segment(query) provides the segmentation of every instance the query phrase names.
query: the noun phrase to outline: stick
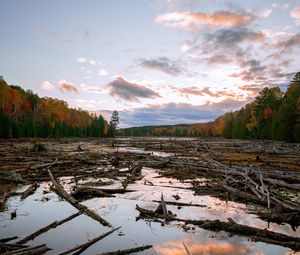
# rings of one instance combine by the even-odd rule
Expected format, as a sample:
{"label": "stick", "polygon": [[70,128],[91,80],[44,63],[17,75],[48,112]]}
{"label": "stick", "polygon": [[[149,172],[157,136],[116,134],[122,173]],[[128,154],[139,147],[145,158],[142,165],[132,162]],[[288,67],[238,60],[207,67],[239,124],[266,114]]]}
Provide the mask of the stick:
{"label": "stick", "polygon": [[42,254],[46,252],[47,250],[51,250],[44,244],[43,244],[41,245],[40,245],[32,247],[24,248],[8,252],[7,252],[2,255],[27,255]]}
{"label": "stick", "polygon": [[86,250],[89,247],[95,243],[111,234],[117,230],[121,228],[122,227],[117,227],[119,228],[112,229],[112,230],[101,235],[87,242],[80,245],[78,245],[74,247],[58,253],[55,255],[61,255],[68,254],[77,250],[80,250],[73,254],[79,254]]}
{"label": "stick", "polygon": [[55,187],[55,189],[59,195],[76,208],[81,212],[86,215],[101,223],[103,226],[107,226],[111,227],[111,224],[109,223],[101,217],[96,213],[85,206],[79,203],[78,202],[75,198],[68,194],[64,189],[54,178],[50,170],[50,168],[47,169],[47,170],[52,182]]}
{"label": "stick", "polygon": [[152,245],[144,245],[146,246],[141,246],[133,248],[128,249],[120,250],[109,252],[98,254],[99,255],[122,255],[134,253],[141,251],[145,251],[144,250],[152,248]]}
{"label": "stick", "polygon": [[166,219],[168,215],[167,207],[166,209],[166,204],[163,197],[163,193],[161,193],[161,203],[163,211],[163,214]]}
{"label": "stick", "polygon": [[18,238],[17,236],[12,236],[14,237],[11,237],[0,239],[0,243],[5,243],[9,241],[14,240]]}
{"label": "stick", "polygon": [[60,225],[64,223],[73,219],[81,214],[82,213],[78,212],[74,214],[58,222],[59,221],[55,221],[44,227],[29,235],[15,243],[19,244],[23,244],[31,240],[35,239],[35,238],[43,233],[44,233],[53,228],[55,228]]}

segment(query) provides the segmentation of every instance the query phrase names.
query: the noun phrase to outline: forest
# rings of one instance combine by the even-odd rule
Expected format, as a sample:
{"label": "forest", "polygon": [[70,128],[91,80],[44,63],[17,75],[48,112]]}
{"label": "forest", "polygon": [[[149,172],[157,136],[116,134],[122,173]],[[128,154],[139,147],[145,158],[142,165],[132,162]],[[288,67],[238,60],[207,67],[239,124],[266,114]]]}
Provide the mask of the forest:
{"label": "forest", "polygon": [[70,109],[65,101],[47,97],[41,98],[30,90],[25,91],[22,87],[7,84],[3,77],[0,77],[0,138],[7,138],[32,137],[68,137],[72,136],[81,137],[105,137],[114,135],[114,128],[116,127],[115,120],[112,120],[109,124],[101,115],[89,114],[88,112],[81,109]]}
{"label": "forest", "polygon": [[160,126],[148,126],[127,128],[119,131],[120,135],[131,136],[170,136],[183,137],[188,136],[192,137],[209,136],[221,136],[227,138],[234,138],[245,139],[249,138],[256,139],[266,139],[292,141],[300,142],[300,72],[298,72],[289,84],[285,93],[281,91],[279,87],[274,87],[270,88],[266,87],[260,91],[255,100],[236,112],[230,112],[220,116],[211,122],[186,125]]}

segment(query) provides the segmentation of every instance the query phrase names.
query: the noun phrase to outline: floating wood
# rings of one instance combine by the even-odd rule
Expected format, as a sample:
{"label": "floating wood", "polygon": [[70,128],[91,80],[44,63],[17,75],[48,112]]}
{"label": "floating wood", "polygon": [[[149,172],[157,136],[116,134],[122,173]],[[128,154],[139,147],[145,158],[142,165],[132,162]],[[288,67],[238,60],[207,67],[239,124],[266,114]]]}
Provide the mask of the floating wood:
{"label": "floating wood", "polygon": [[87,242],[80,245],[78,245],[74,247],[58,253],[55,255],[61,255],[68,254],[75,251],[77,251],[76,253],[73,254],[80,254],[84,251],[89,247],[95,243],[106,237],[114,232],[119,229],[121,228],[119,226],[118,228],[112,229],[112,230],[105,233]]}
{"label": "floating wood", "polygon": [[49,230],[57,227],[58,226],[62,225],[62,224],[71,220],[80,215],[81,215],[81,212],[78,212],[60,221],[55,221],[44,227],[29,235],[22,239],[18,241],[17,240],[17,244],[22,244],[26,243],[30,240],[36,239],[35,238],[43,233],[47,232]]}
{"label": "floating wood", "polygon": [[130,254],[146,250],[152,248],[152,245],[144,245],[146,246],[141,246],[133,248],[121,250],[111,251],[113,252],[107,252],[99,254],[97,255],[121,255]]}

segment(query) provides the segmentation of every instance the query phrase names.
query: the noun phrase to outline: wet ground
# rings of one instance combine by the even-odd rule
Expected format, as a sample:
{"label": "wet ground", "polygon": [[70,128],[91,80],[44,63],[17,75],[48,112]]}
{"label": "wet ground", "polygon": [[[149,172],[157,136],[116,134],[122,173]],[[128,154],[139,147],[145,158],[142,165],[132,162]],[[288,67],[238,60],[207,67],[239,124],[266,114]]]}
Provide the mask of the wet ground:
{"label": "wet ground", "polygon": [[[168,224],[137,219],[139,212],[135,209],[136,205],[148,209],[154,210],[158,205],[162,192],[166,202],[187,203],[191,206],[168,205],[167,207],[181,219],[217,219],[225,221],[230,217],[238,223],[263,229],[265,228],[283,234],[300,237],[300,227],[295,231],[287,224],[280,225],[263,221],[254,214],[252,206],[230,201],[224,201],[211,196],[197,196],[192,189],[191,180],[180,181],[174,178],[163,177],[158,169],[143,167],[141,172],[142,178],[128,185],[127,189],[133,191],[122,194],[115,194],[115,197],[97,198],[88,199],[82,203],[96,212],[115,227],[122,226],[119,230],[88,248],[83,254],[96,254],[121,249],[130,248],[142,245],[151,244],[153,248],[136,254],[187,254],[183,245],[186,245],[191,254],[209,254],[213,255],[234,254],[240,255],[249,254],[300,254],[283,247],[259,242],[253,242],[244,237],[234,236],[224,232],[215,233],[191,225],[187,226],[179,222],[172,222]],[[11,236],[16,236],[20,239],[54,221],[62,219],[78,211],[75,208],[59,197],[50,189],[51,181],[42,181],[36,192],[22,201],[19,196],[11,196],[7,201],[4,208],[0,213],[0,239]],[[39,236],[26,244],[29,245],[46,244],[51,250],[46,254],[53,254],[85,242],[110,229],[93,220],[85,215],[80,215],[72,220]],[[122,188],[121,182],[125,177],[113,178],[100,178],[103,183],[99,184],[99,178],[81,178],[74,180],[74,176],[64,176],[59,178],[66,191],[70,192],[75,183],[91,187],[112,188]],[[121,146],[116,148],[107,147],[102,150],[110,152],[114,150],[139,154],[148,153],[155,156],[172,156],[173,152],[154,151],[143,148]],[[15,191],[20,192],[25,190],[29,185],[18,185]],[[81,143],[83,147],[91,149],[94,145]],[[206,178],[196,180],[205,186]],[[77,144],[64,146],[66,151]],[[16,211],[16,217],[11,219],[11,212]],[[94,150],[99,150],[98,145]]]}

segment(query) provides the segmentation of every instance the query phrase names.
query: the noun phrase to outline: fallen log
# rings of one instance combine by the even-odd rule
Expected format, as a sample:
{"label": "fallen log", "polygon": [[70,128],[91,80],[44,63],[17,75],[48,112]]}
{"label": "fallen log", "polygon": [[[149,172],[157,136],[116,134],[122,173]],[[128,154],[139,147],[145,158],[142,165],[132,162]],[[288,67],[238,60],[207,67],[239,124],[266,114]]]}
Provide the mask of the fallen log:
{"label": "fallen log", "polygon": [[97,255],[122,255],[135,253],[146,250],[147,249],[153,248],[152,247],[152,245],[144,245],[146,246],[141,246],[133,248],[121,250],[111,251],[113,252],[107,252],[99,254]]}
{"label": "fallen log", "polygon": [[14,240],[18,238],[17,236],[12,236],[14,237],[9,237],[1,239],[0,238],[0,243],[4,243],[8,242],[12,240]]}
{"label": "fallen log", "polygon": [[[200,207],[207,207],[206,205],[196,204],[191,203],[177,202],[169,201],[165,201],[166,206],[167,205],[181,206],[185,206]],[[152,200],[152,202],[160,203],[160,201],[156,200]]]}
{"label": "fallen log", "polygon": [[72,255],[78,254],[77,255],[82,253],[84,251],[89,247],[95,243],[106,237],[111,234],[117,230],[121,228],[122,227],[117,227],[119,228],[112,229],[112,230],[101,235],[87,242],[80,245],[78,245],[74,247],[58,253],[55,255],[61,255],[68,254],[75,251],[77,252]]}
{"label": "fallen log", "polygon": [[199,226],[201,228],[217,232],[220,231],[225,231],[229,233],[248,237],[253,240],[278,245],[285,247],[291,248],[295,251],[300,251],[300,238],[298,237],[288,236],[284,234],[278,233],[264,229],[260,229],[255,227],[251,227],[246,225],[239,224],[235,222],[229,217],[228,222],[223,222],[219,220],[194,220],[176,219],[172,219],[174,220],[181,221],[187,224],[191,224]]}
{"label": "fallen log", "polygon": [[72,196],[76,199],[80,198],[81,197],[89,196],[98,197],[114,197],[114,196],[105,192],[101,189],[97,188],[83,187],[76,187],[72,193]]}
{"label": "fallen log", "polygon": [[109,223],[96,213],[88,208],[86,206],[79,203],[78,202],[75,198],[68,194],[64,189],[54,178],[51,172],[50,168],[47,169],[47,170],[53,184],[58,194],[59,195],[76,208],[82,213],[90,217],[99,222],[104,226],[108,226],[111,227],[111,224]]}
{"label": "fallen log", "polygon": [[24,199],[33,194],[34,194],[34,193],[38,187],[38,184],[36,183],[32,185],[25,190],[21,195],[21,199]]}
{"label": "fallen log", "polygon": [[80,215],[82,214],[79,212],[76,213],[60,221],[55,221],[44,227],[38,230],[22,239],[16,242],[18,244],[23,244],[31,240],[35,239],[35,238],[43,233],[44,233],[51,229],[61,225],[66,222],[71,220]]}
{"label": "fallen log", "polygon": [[47,244],[44,244],[36,246],[25,248],[24,248],[12,251],[4,253],[2,254],[5,255],[35,255],[42,254],[51,249],[50,249],[45,245]]}

